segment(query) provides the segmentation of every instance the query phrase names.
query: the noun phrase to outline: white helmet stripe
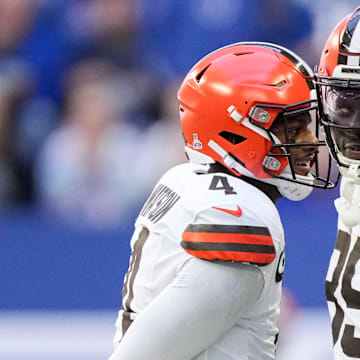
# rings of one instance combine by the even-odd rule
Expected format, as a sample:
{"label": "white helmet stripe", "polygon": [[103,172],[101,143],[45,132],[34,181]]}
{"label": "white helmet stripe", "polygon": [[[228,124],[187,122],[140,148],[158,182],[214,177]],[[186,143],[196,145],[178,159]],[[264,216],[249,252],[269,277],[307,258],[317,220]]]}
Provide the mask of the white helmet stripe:
{"label": "white helmet stripe", "polygon": [[[360,21],[358,21],[351,38],[350,44],[349,48],[351,52],[355,53],[359,53],[360,51]],[[358,66],[360,65],[360,56],[348,56],[347,59],[347,65],[351,65]]]}
{"label": "white helmet stripe", "polygon": [[[355,28],[352,33],[351,40],[349,46],[349,51],[353,53],[360,53],[360,21],[358,20]],[[349,64],[348,62],[348,65],[359,65],[359,63],[353,64]],[[354,56],[354,57],[359,58],[358,56]],[[351,55],[350,59],[352,57]]]}

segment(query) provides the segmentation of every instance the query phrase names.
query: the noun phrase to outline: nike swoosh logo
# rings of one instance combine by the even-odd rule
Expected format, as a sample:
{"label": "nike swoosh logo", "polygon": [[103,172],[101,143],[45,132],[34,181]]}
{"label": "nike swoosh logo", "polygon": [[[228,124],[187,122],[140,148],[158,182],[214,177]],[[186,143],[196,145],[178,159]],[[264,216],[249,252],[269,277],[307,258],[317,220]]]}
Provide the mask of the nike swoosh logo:
{"label": "nike swoosh logo", "polygon": [[213,208],[227,213],[234,216],[239,217],[242,215],[242,211],[240,207],[238,206],[240,205],[237,205],[237,209],[235,210],[226,209],[217,207],[213,207]]}

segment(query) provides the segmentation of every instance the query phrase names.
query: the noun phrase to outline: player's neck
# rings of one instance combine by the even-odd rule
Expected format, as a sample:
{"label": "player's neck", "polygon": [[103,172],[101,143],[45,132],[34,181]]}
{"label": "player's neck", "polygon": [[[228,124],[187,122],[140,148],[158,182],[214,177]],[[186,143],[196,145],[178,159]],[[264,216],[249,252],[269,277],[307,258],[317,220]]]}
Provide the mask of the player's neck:
{"label": "player's neck", "polygon": [[264,192],[275,204],[278,199],[282,198],[282,196],[278,190],[276,186],[262,182],[258,180],[244,176],[241,176],[241,179],[252,185],[256,187],[263,192]]}
{"label": "player's neck", "polygon": [[[244,181],[252,185],[257,188],[263,192],[275,203],[276,203],[276,201],[282,197],[276,186],[262,182],[256,179],[251,178],[244,176],[239,177]],[[223,172],[236,177],[232,172],[222,165],[218,163],[214,163],[216,164],[210,164],[208,173]]]}

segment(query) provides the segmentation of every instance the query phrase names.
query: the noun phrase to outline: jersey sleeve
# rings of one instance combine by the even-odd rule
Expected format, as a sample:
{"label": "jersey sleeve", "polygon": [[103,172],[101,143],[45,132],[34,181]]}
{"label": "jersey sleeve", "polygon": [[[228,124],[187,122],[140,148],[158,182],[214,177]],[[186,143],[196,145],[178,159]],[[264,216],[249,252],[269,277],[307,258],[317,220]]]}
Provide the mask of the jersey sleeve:
{"label": "jersey sleeve", "polygon": [[224,205],[208,208],[200,211],[193,222],[187,226],[182,234],[182,239],[181,244],[185,251],[195,257],[208,260],[218,260],[248,263],[261,266],[269,264],[276,258],[276,252],[272,235],[269,229],[263,221],[251,210],[232,204],[222,204]]}

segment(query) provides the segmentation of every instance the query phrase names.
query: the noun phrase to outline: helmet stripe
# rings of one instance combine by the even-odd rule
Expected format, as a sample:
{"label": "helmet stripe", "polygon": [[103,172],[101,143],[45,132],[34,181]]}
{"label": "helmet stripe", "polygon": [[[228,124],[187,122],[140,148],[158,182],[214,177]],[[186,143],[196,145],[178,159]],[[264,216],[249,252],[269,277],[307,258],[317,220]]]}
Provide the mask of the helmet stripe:
{"label": "helmet stripe", "polygon": [[[290,50],[282,46],[272,43],[265,42],[249,41],[243,41],[245,42],[240,42],[225,46],[221,49],[238,45],[259,46],[263,47],[268,48],[282,54],[283,55],[293,62],[296,67],[304,76],[309,77],[313,77],[313,72],[310,66],[296,54]],[[311,88],[314,88],[312,82],[311,83]]]}
{"label": "helmet stripe", "polygon": [[[309,68],[307,64],[299,57],[294,54],[289,52],[284,49],[280,48],[279,52],[293,62],[296,67],[304,76],[308,77],[312,77],[313,75],[311,68]],[[306,79],[306,81],[310,89],[315,89],[312,79]]]}
{"label": "helmet stripe", "polygon": [[310,77],[314,76],[312,70],[308,64],[302,60],[299,56],[292,52],[290,50],[276,44],[264,43],[259,42],[258,44],[271,49],[280,53],[284,56],[288,58],[304,76]]}
{"label": "helmet stripe", "polygon": [[[360,50],[359,43],[360,45],[360,27],[359,16],[360,14],[358,10],[353,16],[348,25],[346,32],[347,34],[347,32],[351,34],[350,42],[348,50],[352,53],[358,53]],[[348,56],[347,61],[347,65],[352,65],[359,66],[360,58],[360,56],[356,55],[358,56]]]}

